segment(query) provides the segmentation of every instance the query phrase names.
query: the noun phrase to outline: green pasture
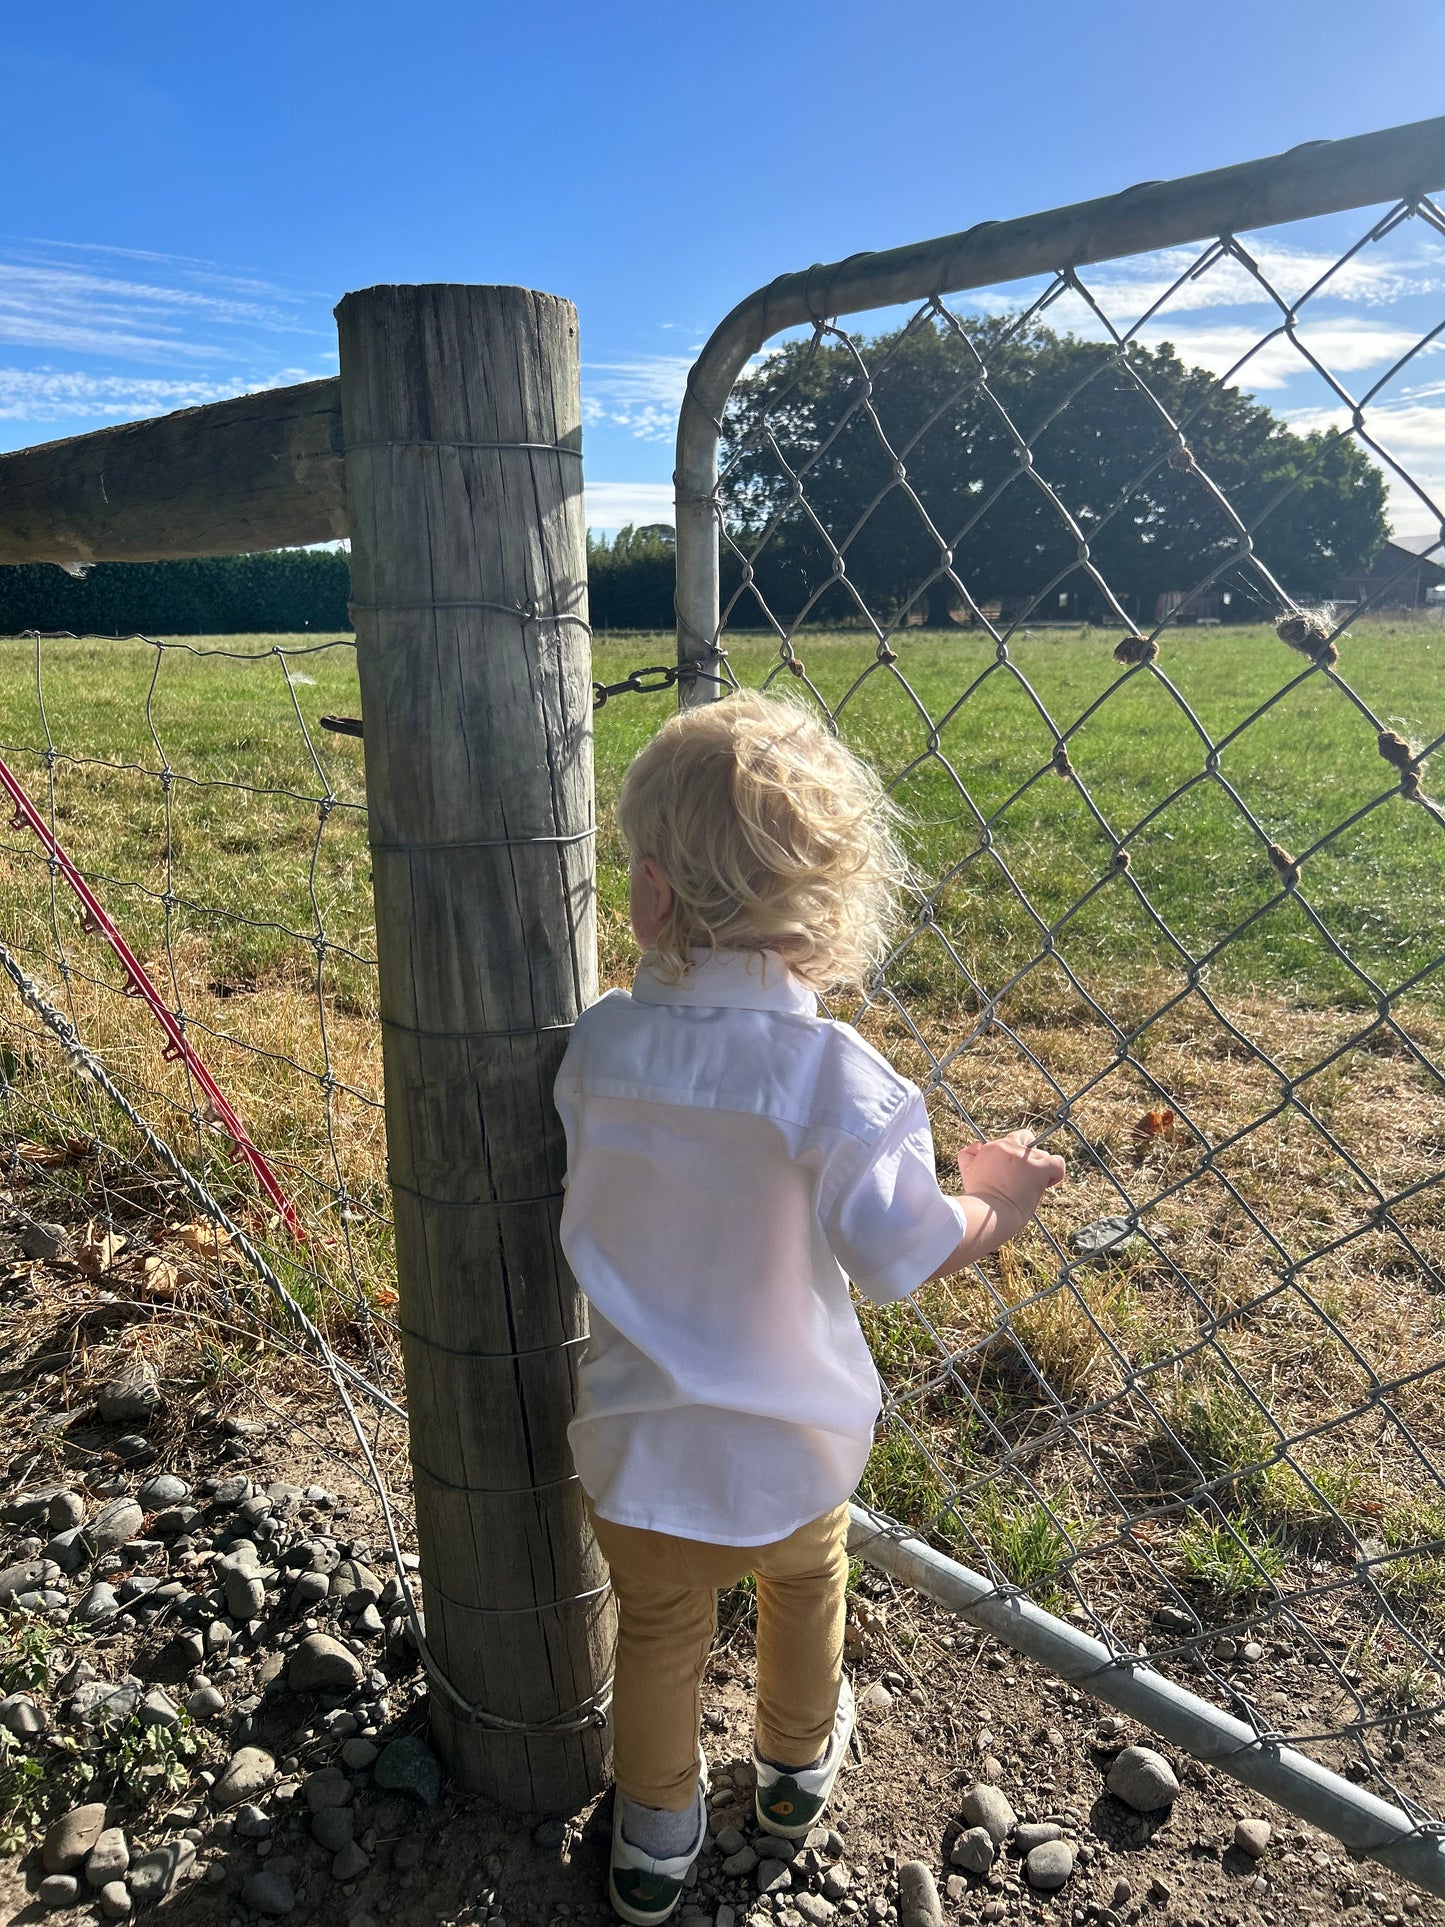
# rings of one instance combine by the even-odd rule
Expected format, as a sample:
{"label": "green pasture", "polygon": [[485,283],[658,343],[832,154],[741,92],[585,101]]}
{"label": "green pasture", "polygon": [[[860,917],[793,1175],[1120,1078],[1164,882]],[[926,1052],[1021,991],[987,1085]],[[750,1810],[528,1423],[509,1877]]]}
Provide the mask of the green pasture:
{"label": "green pasture", "polygon": [[[1168,637],[1153,669],[1121,671],[1108,632],[1058,629],[1023,634],[1000,665],[988,639],[964,633],[905,632],[895,667],[879,667],[865,636],[812,634],[798,643],[808,678],[892,784],[936,927],[914,942],[893,973],[907,995],[959,994],[964,982],[939,939],[944,938],[984,990],[996,990],[1050,943],[1092,990],[1138,973],[1183,975],[1193,957],[1224,987],[1266,986],[1309,1003],[1367,1004],[1426,969],[1437,954],[1445,844],[1438,815],[1403,798],[1362,708],[1420,748],[1445,732],[1445,627],[1380,620],[1345,636],[1335,681],[1260,628],[1186,629]],[[149,955],[168,938],[204,940],[219,982],[314,971],[317,928],[335,945],[323,964],[333,996],[367,1008],[371,947],[362,797],[362,744],[319,728],[324,712],[357,713],[355,659],[349,643],[318,647],[308,638],[233,637],[164,650],[112,640],[45,642],[38,677],[33,643],[0,642],[0,751],[45,809],[78,863],[108,879],[102,894],[132,941]],[[626,762],[672,710],[671,695],[617,698],[596,719],[604,963],[620,968],[625,950],[620,850],[608,809]],[[6,921],[49,902],[49,876],[28,833],[4,830]],[[612,633],[596,645],[599,679],[670,657],[669,636]],[[750,686],[778,667],[766,639],[732,638],[732,668]],[[1268,843],[1303,861],[1296,891],[1283,889]],[[1048,964],[1034,968],[1015,997],[1061,981]],[[1058,728],[1082,788],[1053,770]],[[1310,913],[1327,926],[1364,977],[1332,955]],[[806,699],[804,683],[784,674],[773,684]],[[320,821],[317,800],[328,791],[340,801]]]}

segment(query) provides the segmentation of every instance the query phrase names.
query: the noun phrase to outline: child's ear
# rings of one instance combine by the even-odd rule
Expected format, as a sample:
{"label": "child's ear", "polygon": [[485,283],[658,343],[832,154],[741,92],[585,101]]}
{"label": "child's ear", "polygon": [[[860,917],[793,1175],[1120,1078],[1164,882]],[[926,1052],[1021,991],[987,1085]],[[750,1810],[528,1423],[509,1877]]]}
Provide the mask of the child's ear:
{"label": "child's ear", "polygon": [[671,885],[658,865],[651,858],[645,858],[642,864],[643,873],[655,895],[655,906],[658,916],[665,917],[670,913],[674,900],[674,893]]}

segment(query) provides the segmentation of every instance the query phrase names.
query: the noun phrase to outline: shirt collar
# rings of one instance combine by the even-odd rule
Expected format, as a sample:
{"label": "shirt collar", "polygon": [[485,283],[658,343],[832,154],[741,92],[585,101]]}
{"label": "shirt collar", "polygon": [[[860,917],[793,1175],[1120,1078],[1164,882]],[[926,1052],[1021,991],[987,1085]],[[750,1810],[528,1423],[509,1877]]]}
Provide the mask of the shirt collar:
{"label": "shirt collar", "polygon": [[814,992],[798,979],[776,953],[721,949],[711,954],[695,952],[685,978],[676,984],[665,981],[652,967],[652,953],[645,954],[638,967],[631,992],[635,1000],[646,1004],[758,1009],[817,1016],[817,1001]]}

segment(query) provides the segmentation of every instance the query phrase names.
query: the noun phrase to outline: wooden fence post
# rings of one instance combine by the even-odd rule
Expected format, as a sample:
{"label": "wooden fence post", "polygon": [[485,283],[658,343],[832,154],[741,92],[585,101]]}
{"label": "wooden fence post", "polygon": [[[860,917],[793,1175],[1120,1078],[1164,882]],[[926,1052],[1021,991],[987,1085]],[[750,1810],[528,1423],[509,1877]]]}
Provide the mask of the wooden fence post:
{"label": "wooden fence post", "polygon": [[[576,312],[568,301],[516,287],[384,286],[346,295],[337,310],[352,570],[376,909],[388,1142],[427,1643],[465,1700],[504,1720],[540,1728],[590,1706],[610,1667],[613,1626],[605,1569],[587,1531],[566,1441],[584,1319],[557,1240],[565,1149],[550,1090],[570,1024],[596,993],[591,699]],[[572,1813],[604,1784],[606,1737],[597,1725],[519,1735],[472,1723],[432,1684],[433,1735],[460,1786],[532,1812]]]}

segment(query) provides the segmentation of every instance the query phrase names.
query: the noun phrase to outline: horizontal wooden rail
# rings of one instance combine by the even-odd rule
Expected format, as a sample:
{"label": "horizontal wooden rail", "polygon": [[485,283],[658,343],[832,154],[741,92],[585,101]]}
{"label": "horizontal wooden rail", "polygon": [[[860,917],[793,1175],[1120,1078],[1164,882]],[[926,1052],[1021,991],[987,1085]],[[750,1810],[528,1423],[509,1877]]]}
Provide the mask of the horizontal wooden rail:
{"label": "horizontal wooden rail", "polygon": [[247,395],[0,456],[0,563],[141,561],[249,552],[328,541],[349,534],[338,381],[329,379]]}

